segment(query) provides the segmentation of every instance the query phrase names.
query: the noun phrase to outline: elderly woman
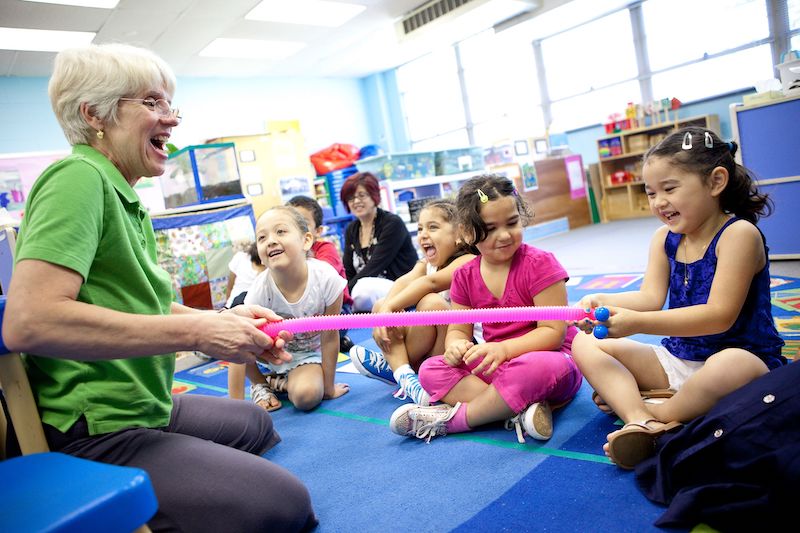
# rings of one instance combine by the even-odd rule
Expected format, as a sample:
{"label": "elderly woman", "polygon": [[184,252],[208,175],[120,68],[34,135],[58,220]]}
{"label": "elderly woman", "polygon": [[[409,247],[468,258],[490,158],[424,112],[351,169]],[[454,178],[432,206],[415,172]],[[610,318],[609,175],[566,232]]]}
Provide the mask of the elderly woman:
{"label": "elderly woman", "polygon": [[307,489],[291,473],[259,456],[280,441],[268,413],[251,403],[197,395],[171,396],[175,350],[197,350],[220,359],[240,363],[262,358],[278,363],[291,358],[282,348],[289,336],[273,341],[257,327],[279,317],[261,306],[242,306],[221,313],[195,310],[172,302],[171,277],[156,263],[156,247],[151,221],[132,186],[141,178],[163,174],[167,157],[165,146],[181,115],[170,105],[176,82],[171,69],[150,51],[123,45],[103,45],[63,51],[57,57],[48,89],[53,108],[73,150],[71,155],[49,167],[37,180],[29,196],[17,246],[17,262],[7,300],[3,337],[10,349],[25,352],[29,377],[51,449],[98,461],[141,468],[149,472],[160,506],[149,526],[155,531],[296,531],[315,527],[316,521]]}
{"label": "elderly woman", "polygon": [[352,175],[342,185],[340,197],[347,210],[357,218],[346,227],[343,259],[354,311],[372,312],[374,304],[388,294],[394,280],[407,273],[413,268],[418,258],[409,233],[401,218],[378,207],[380,200],[380,190],[378,181],[372,173],[365,172]]}

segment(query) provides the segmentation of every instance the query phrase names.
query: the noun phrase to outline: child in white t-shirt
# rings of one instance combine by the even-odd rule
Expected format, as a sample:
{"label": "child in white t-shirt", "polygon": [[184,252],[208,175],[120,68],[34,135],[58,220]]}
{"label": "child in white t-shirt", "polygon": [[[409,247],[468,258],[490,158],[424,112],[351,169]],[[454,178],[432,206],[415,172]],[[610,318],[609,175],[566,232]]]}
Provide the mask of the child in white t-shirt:
{"label": "child in white t-shirt", "polygon": [[[305,256],[313,243],[313,236],[309,231],[306,220],[295,208],[277,205],[260,216],[256,225],[256,243],[259,257],[267,269],[255,279],[243,303],[265,305],[284,318],[294,318],[326,314],[339,315],[342,303],[342,296],[346,281],[327,263]],[[287,392],[289,399],[299,410],[311,410],[324,399],[336,398],[348,392],[349,385],[334,382],[339,350],[339,331],[332,331],[299,333],[286,346],[285,350],[292,355],[292,361],[278,365],[267,364],[268,374],[263,374],[257,365],[229,365],[229,391],[232,398],[242,398],[245,373],[251,382],[252,400],[270,412],[282,406],[275,392]]]}

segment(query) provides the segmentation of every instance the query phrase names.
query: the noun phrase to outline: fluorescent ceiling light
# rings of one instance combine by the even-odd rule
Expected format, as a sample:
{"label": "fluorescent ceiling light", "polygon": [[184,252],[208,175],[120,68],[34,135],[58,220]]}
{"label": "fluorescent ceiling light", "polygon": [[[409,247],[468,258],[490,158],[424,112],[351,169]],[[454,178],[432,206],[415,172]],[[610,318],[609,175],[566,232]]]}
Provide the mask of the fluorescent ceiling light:
{"label": "fluorescent ceiling light", "polygon": [[245,16],[245,19],[303,25],[331,27],[339,27],[365,10],[366,6],[356,4],[319,0],[263,0]]}
{"label": "fluorescent ceiling light", "polygon": [[199,53],[200,56],[213,57],[260,59],[269,59],[274,60],[283,59],[292,55],[306,47],[306,43],[300,42],[276,41],[245,39],[217,38]]}
{"label": "fluorescent ceiling light", "polygon": [[12,28],[0,28],[0,49],[15,50],[57,52],[67,48],[89,45],[97,34],[93,32],[60,31]]}
{"label": "fluorescent ceiling light", "polygon": [[74,6],[99,8],[112,9],[116,7],[120,0],[26,0],[24,1],[32,2],[54,4]]}

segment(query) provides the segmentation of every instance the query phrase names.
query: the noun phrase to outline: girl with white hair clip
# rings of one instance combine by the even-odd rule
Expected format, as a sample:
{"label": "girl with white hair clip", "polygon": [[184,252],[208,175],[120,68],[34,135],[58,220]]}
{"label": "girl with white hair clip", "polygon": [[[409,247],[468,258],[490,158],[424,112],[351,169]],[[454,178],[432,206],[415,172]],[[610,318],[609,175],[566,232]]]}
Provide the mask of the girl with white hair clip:
{"label": "girl with white hair clip", "polygon": [[29,195],[17,245],[16,266],[8,296],[2,337],[11,350],[23,352],[50,449],[102,462],[142,468],[149,473],[159,502],[159,510],[149,524],[152,530],[210,531],[307,530],[317,525],[307,489],[291,473],[259,456],[280,441],[269,414],[251,403],[204,396],[171,396],[176,350],[196,350],[230,362],[253,362],[257,358],[276,363],[292,359],[282,348],[290,334],[271,340],[258,326],[280,318],[261,306],[241,306],[220,313],[196,310],[173,302],[170,275],[158,266],[151,220],[133,188],[140,178],[163,174],[168,155],[165,146],[181,116],[171,103],[176,78],[167,64],[148,50],[112,43],[60,52],[48,87],[53,109],[72,148],[72,154],[43,171]]}

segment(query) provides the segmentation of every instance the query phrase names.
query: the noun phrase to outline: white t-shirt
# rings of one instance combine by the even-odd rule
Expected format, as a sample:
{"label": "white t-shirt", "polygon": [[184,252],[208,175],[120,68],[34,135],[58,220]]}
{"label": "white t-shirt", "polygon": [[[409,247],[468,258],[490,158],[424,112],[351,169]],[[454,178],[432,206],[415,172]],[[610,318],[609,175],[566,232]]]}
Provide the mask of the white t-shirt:
{"label": "white t-shirt", "polygon": [[[304,294],[295,302],[288,302],[275,283],[268,269],[257,276],[245,298],[244,304],[257,304],[272,310],[283,318],[297,318],[324,314],[326,308],[337,300],[342,293],[347,283],[330,264],[310,257],[307,261],[308,267],[308,278]],[[321,332],[295,333],[293,340],[288,343],[285,350],[292,354],[294,360],[298,362],[308,355],[319,355],[321,351]],[[282,372],[281,365],[268,365],[278,372]]]}
{"label": "white t-shirt", "polygon": [[249,290],[256,277],[259,273],[254,267],[251,261],[249,253],[239,251],[235,254],[228,265],[229,270],[235,275],[234,285],[229,298],[226,303],[226,307],[230,307],[234,298],[243,292]]}
{"label": "white t-shirt", "polygon": [[[437,293],[449,304],[451,303],[450,294],[450,290],[446,289]],[[438,271],[438,267],[426,262],[426,275],[430,275]]]}

